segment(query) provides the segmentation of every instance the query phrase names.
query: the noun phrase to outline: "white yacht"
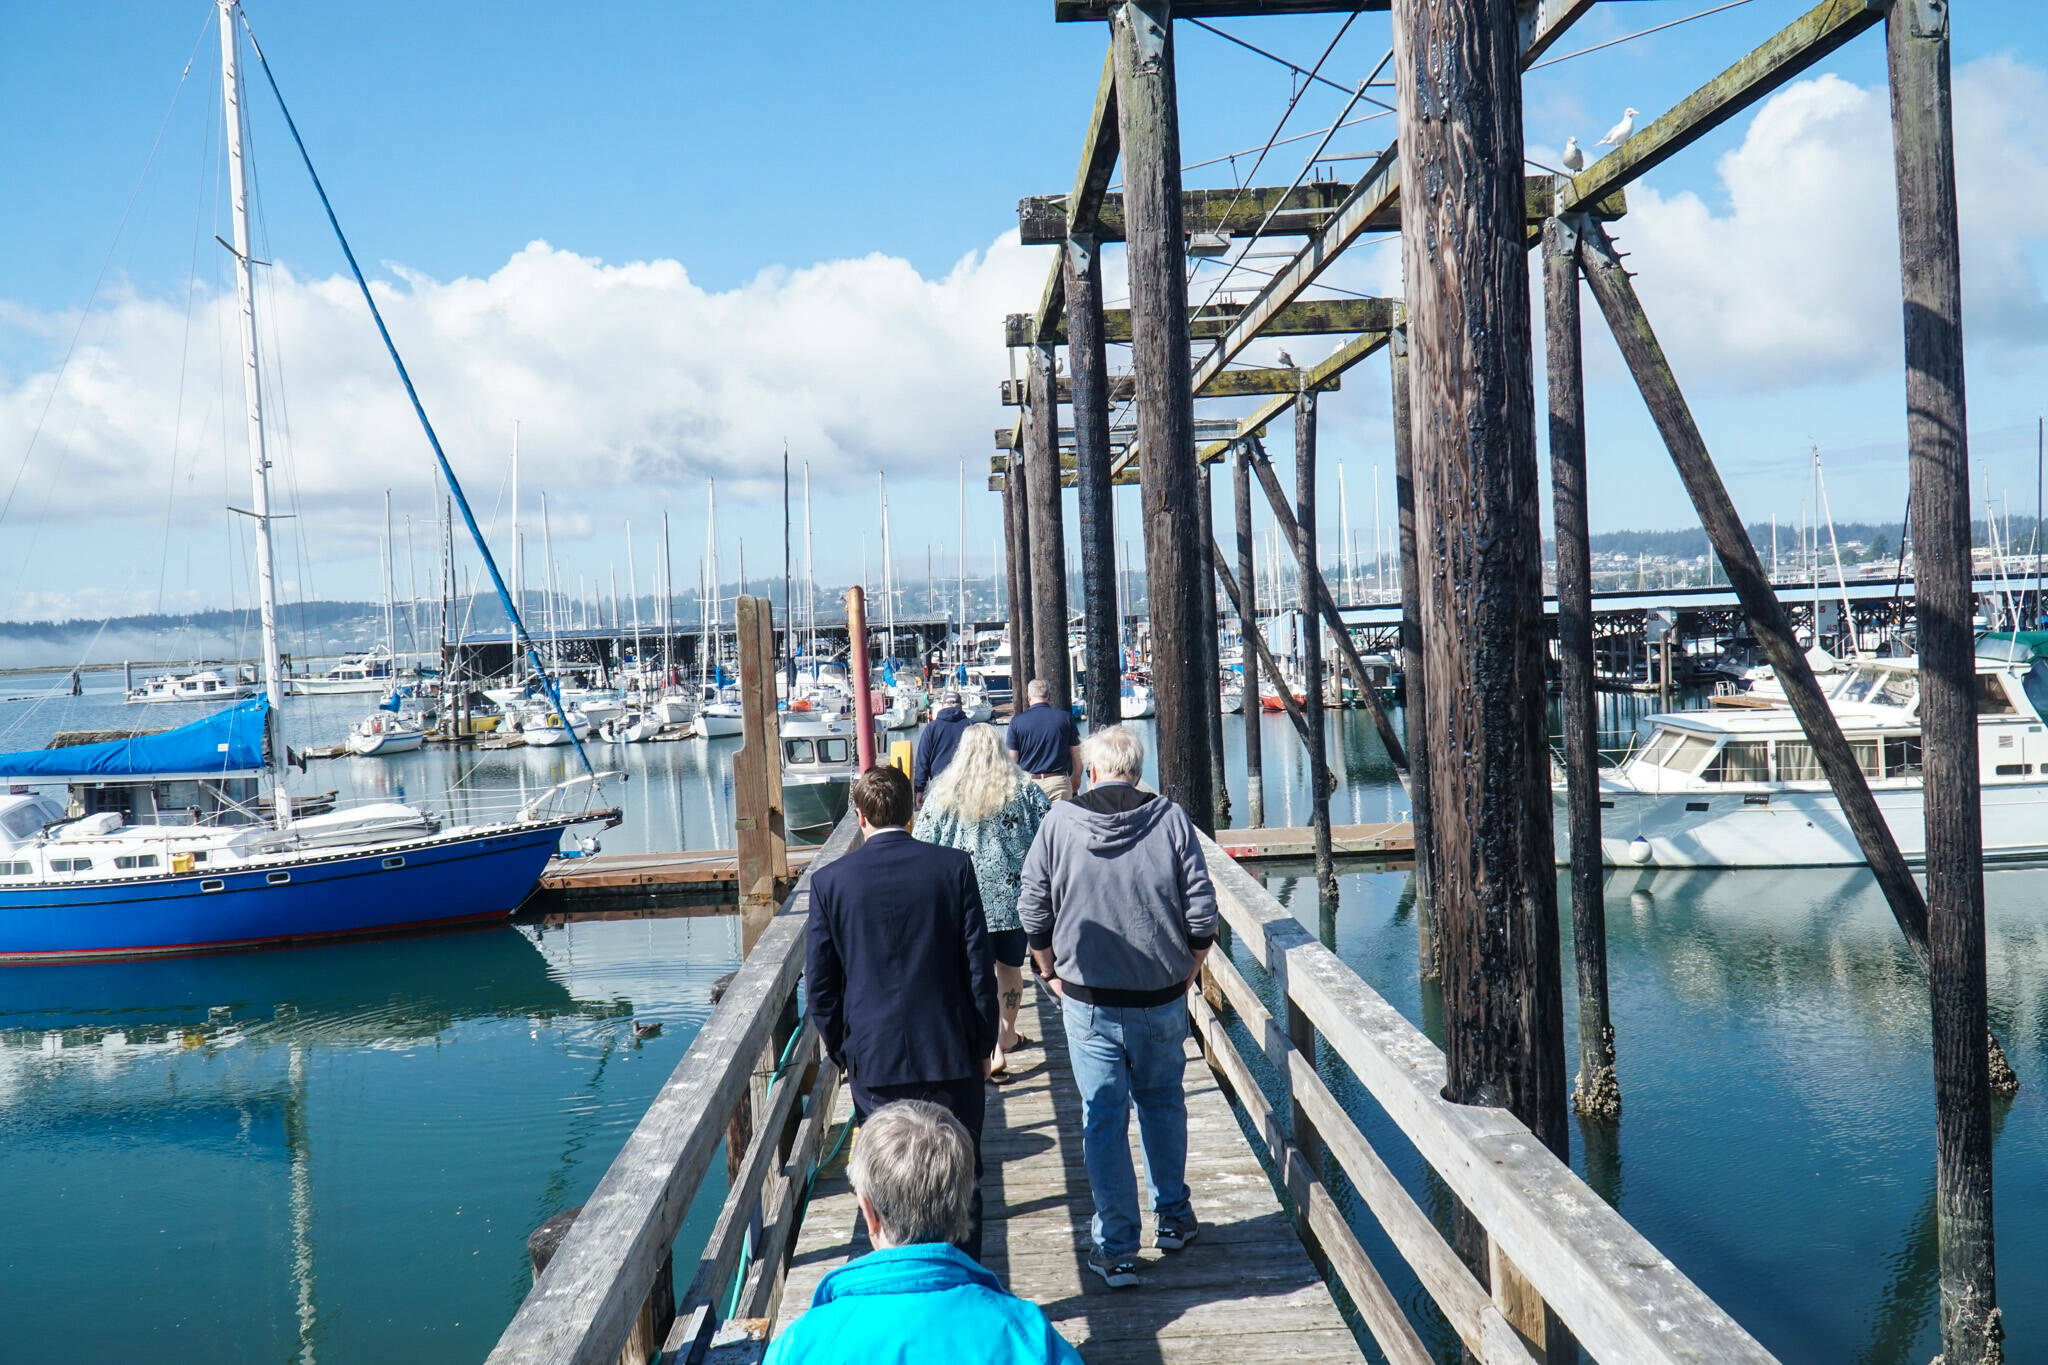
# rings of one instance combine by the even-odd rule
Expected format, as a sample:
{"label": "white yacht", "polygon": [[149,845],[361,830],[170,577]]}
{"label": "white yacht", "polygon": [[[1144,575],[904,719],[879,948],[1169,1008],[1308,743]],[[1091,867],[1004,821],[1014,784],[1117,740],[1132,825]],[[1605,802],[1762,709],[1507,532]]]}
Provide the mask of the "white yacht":
{"label": "white yacht", "polygon": [[[1613,866],[1704,867],[1848,866],[1866,861],[1793,711],[1783,706],[1748,706],[1654,715],[1644,720],[1648,739],[1617,768],[1601,771],[1602,862]],[[1996,656],[1980,651],[1976,675],[1984,854],[1987,861],[2048,857],[2048,658],[2008,657],[2002,644]],[[1830,690],[1829,700],[1903,855],[1916,864],[1926,856],[1917,660],[1899,658],[1854,661]],[[1561,780],[1554,785],[1556,854],[1560,865],[1569,859],[1565,788]]]}
{"label": "white yacht", "polygon": [[373,694],[388,690],[397,674],[396,660],[390,650],[381,645],[359,655],[347,657],[318,677],[297,677],[288,679],[287,693],[297,695]]}
{"label": "white yacht", "polygon": [[259,694],[263,689],[263,678],[248,664],[221,668],[204,668],[185,674],[166,674],[150,678],[127,694],[127,704],[147,705],[162,702],[200,702],[215,703],[245,699]]}

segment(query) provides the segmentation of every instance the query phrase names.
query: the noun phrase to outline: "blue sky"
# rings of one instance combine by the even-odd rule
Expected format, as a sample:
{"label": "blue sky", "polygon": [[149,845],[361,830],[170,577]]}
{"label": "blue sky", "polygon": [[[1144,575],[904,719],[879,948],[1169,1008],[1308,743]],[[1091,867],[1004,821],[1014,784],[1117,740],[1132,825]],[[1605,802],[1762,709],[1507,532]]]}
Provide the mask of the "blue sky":
{"label": "blue sky", "polygon": [[[969,461],[968,558],[987,572],[997,505],[982,489],[1001,374],[1000,315],[1035,303],[1047,251],[1006,243],[1018,197],[1066,188],[1106,43],[1100,26],[1052,24],[1049,1],[867,5],[731,5],[297,4],[255,0],[249,14],[481,514],[500,504],[511,420],[521,420],[527,489],[546,491],[563,575],[626,580],[621,528],[634,520],[645,588],[654,521],[672,511],[679,580],[695,581],[706,474],[717,475],[727,579],[744,534],[752,567],[778,557],[780,443],[812,462],[819,573],[838,580],[879,559],[874,476],[888,473],[899,577],[922,577],[928,544],[954,554],[958,463]],[[9,8],[0,26],[0,483],[24,471],[0,529],[12,616],[246,600],[246,575],[219,508],[245,497],[238,399],[222,386],[216,60],[208,0]],[[1895,517],[1904,497],[1902,404],[1881,35],[1872,33],[1644,181],[1616,232],[1744,513],[1798,515],[1808,443],[1823,447],[1838,517]],[[268,97],[251,96],[268,278],[259,299],[279,360],[280,466],[302,514],[285,567],[294,591],[331,597],[374,591],[383,489],[424,525],[433,502],[427,461]],[[1957,8],[1972,427],[1991,483],[2031,507],[2033,419],[2042,408],[2048,242],[2033,217],[2048,198],[2048,36],[2032,6],[2009,0]],[[1529,154],[1548,161],[1571,133],[1590,143],[1630,104],[1653,116],[1806,7],[1778,0],[1751,3],[1532,73],[1525,86]],[[1691,513],[1606,340],[1589,325],[1595,527],[1689,525]],[[1287,70],[1185,24],[1179,29],[1184,160],[1259,148],[1293,92]],[[1370,469],[1389,464],[1384,365],[1369,361],[1323,406],[1325,483],[1345,462],[1353,524],[1371,527]],[[1607,0],[1553,51],[1561,55],[1710,7],[1706,0]],[[1343,23],[1317,16],[1219,24],[1306,67]],[[1349,86],[1386,51],[1388,17],[1358,16],[1324,69]],[[1385,244],[1341,264],[1329,279],[1350,289],[1398,290],[1398,247]],[[1322,128],[1345,96],[1321,87],[1303,97],[1284,134]],[[1275,147],[1256,179],[1284,183],[1300,170],[1307,142]],[[1340,132],[1332,151],[1377,150],[1391,118]],[[1228,161],[1188,171],[1188,184],[1233,184]],[[53,402],[52,379],[76,330],[80,347]],[[1335,343],[1307,337],[1291,350],[1307,361]]]}

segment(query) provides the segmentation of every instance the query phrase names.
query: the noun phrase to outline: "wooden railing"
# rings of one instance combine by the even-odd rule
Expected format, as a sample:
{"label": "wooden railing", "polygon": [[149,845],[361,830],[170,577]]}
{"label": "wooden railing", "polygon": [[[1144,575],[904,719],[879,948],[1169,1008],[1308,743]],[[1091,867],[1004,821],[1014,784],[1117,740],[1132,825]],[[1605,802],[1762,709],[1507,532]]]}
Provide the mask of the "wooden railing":
{"label": "wooden railing", "polygon": [[[1211,1064],[1236,1094],[1293,1204],[1298,1225],[1348,1292],[1375,1341],[1394,1365],[1429,1365],[1431,1355],[1366,1253],[1319,1173],[1322,1162],[1335,1162],[1471,1355],[1485,1365],[1542,1363],[1546,1306],[1594,1360],[1614,1365],[1760,1365],[1774,1358],[1504,1109],[1457,1105],[1442,1097],[1447,1077],[1441,1050],[1289,914],[1261,884],[1205,839],[1207,861],[1234,950],[1269,973],[1282,1018],[1274,1014],[1222,950],[1210,955],[1201,994],[1190,997],[1197,1028]],[[1318,1038],[1325,1055],[1339,1059],[1486,1233],[1489,1291],[1381,1158],[1317,1073]],[[1229,1018],[1234,1017],[1270,1063],[1280,1094],[1269,1098],[1232,1040]]]}
{"label": "wooden railing", "polygon": [[[803,967],[812,875],[856,844],[858,823],[850,813],[816,855],[778,914],[769,921],[690,1047],[552,1254],[488,1359],[494,1365],[605,1365],[693,1359],[720,1319],[771,1319],[779,1303],[786,1265],[814,1164],[823,1151],[840,1077],[808,1021],[796,1026],[795,994]],[[683,1294],[674,1294],[670,1255],[678,1231],[729,1131],[750,1134],[736,1166],[729,1159],[730,1190]],[[733,1295],[749,1242],[752,1255]]]}

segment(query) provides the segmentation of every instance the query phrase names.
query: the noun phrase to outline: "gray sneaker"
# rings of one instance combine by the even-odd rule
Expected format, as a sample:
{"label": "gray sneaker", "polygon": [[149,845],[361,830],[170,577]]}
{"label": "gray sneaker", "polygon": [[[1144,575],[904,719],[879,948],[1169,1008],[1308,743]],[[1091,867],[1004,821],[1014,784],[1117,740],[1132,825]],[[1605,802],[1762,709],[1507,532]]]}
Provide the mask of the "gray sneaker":
{"label": "gray sneaker", "polygon": [[1087,1262],[1088,1268],[1100,1276],[1108,1287],[1115,1289],[1133,1287],[1140,1283],[1136,1256],[1127,1255],[1112,1256],[1097,1249],[1089,1255]]}
{"label": "gray sneaker", "polygon": [[1183,1220],[1159,1220],[1155,1229],[1154,1245],[1164,1251],[1177,1252],[1197,1239],[1200,1230],[1197,1221],[1191,1216]]}

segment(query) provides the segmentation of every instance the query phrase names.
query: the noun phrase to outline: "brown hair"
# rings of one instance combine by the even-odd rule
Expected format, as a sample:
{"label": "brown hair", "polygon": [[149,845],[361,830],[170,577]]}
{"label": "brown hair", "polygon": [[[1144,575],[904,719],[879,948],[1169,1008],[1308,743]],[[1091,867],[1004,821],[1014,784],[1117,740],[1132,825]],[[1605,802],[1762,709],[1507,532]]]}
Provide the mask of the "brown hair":
{"label": "brown hair", "polygon": [[898,768],[891,766],[875,766],[864,771],[851,786],[850,800],[857,811],[871,827],[906,826],[912,815],[913,795],[910,781]]}

